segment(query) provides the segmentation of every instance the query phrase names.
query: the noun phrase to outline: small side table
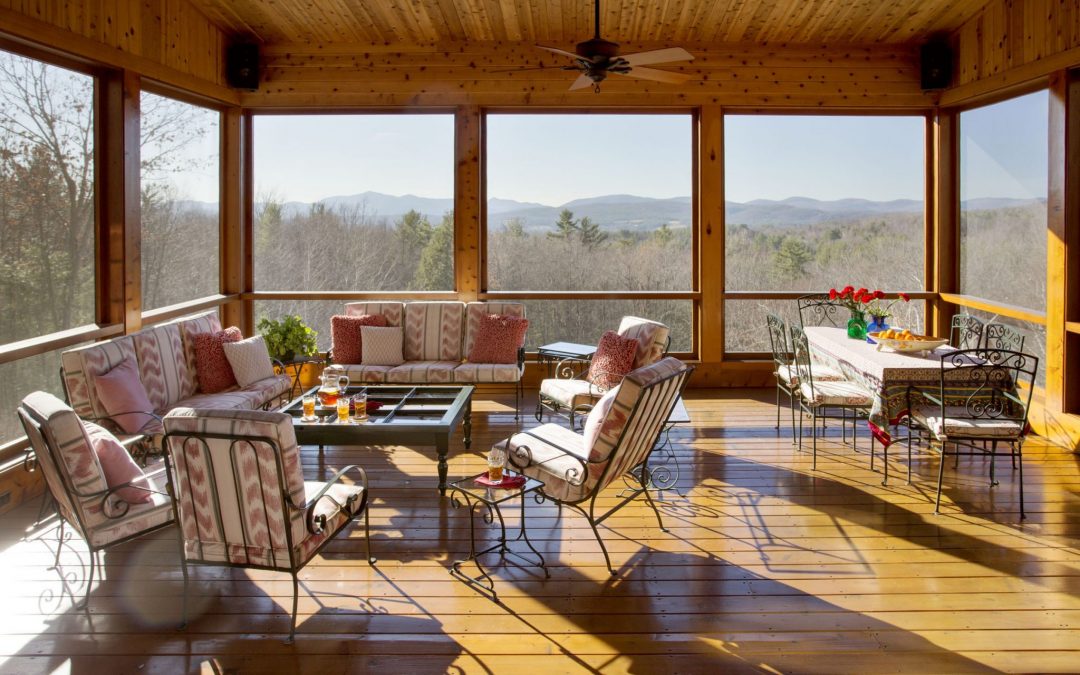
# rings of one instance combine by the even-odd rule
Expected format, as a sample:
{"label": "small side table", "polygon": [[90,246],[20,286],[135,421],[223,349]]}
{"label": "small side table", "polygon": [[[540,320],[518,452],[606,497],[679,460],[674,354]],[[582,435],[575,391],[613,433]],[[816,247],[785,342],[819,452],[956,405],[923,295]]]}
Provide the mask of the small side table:
{"label": "small side table", "polygon": [[328,362],[325,357],[317,355],[311,356],[297,356],[287,361],[280,362],[285,374],[289,374],[293,377],[288,400],[293,401],[301,390],[299,379],[302,370],[305,365],[310,364],[324,365]]}
{"label": "small side table", "polygon": [[[485,594],[495,601],[499,602],[494,586],[494,580],[481,565],[480,556],[496,552],[505,560],[507,554],[514,556],[528,565],[542,568],[546,578],[550,578],[543,556],[536,549],[528,538],[526,527],[525,496],[535,492],[544,485],[541,481],[527,477],[525,484],[517,488],[507,489],[487,487],[474,482],[476,475],[449,483],[451,503],[455,509],[466,505],[469,511],[470,537],[470,551],[468,557],[453,562],[449,573]],[[486,524],[493,524],[497,517],[500,529],[500,535],[496,543],[482,550],[477,550],[476,531],[474,512],[478,507],[482,507],[480,514]],[[514,539],[508,541],[506,527],[499,505],[513,499],[520,499],[520,531]],[[461,571],[461,566],[471,561],[480,573],[477,577],[470,576]],[[509,547],[510,541],[524,541],[529,551],[516,552]],[[524,555],[529,552],[538,559],[534,561]]]}
{"label": "small side table", "polygon": [[565,362],[576,364],[578,374],[590,362],[596,350],[596,346],[567,342],[557,342],[540,346],[537,351],[537,362],[547,368],[548,377],[553,376],[553,370],[558,363]]}

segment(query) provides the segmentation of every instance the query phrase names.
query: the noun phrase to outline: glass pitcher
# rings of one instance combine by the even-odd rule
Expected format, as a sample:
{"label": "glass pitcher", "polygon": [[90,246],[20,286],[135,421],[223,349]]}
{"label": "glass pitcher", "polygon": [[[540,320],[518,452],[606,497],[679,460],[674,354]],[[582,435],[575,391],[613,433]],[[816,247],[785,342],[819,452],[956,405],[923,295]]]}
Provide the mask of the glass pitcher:
{"label": "glass pitcher", "polygon": [[317,392],[321,403],[325,407],[331,407],[336,405],[339,396],[344,394],[346,388],[351,381],[345,373],[345,369],[339,365],[329,365],[324,370],[320,378],[320,386]]}

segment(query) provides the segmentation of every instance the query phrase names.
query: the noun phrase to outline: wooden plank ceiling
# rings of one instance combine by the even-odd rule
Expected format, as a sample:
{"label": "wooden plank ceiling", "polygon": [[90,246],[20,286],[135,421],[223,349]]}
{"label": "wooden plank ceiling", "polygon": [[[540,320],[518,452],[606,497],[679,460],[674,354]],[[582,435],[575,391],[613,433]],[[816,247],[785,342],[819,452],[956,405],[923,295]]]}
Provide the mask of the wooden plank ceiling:
{"label": "wooden plank ceiling", "polygon": [[[589,0],[316,0],[190,0],[227,33],[269,44],[296,43],[377,43],[414,44],[451,41],[490,41],[574,43],[593,35],[593,6]],[[934,34],[954,30],[986,4],[981,0],[602,0],[602,30],[604,38],[622,42],[744,43],[763,44],[907,44],[920,42]]]}

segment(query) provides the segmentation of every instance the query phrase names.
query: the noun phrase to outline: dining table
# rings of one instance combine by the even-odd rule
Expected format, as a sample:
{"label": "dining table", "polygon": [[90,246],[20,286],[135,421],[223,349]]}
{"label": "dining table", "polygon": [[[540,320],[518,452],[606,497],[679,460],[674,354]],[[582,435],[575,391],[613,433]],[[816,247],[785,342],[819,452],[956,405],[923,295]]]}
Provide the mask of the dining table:
{"label": "dining table", "polygon": [[[932,350],[919,352],[895,352],[863,339],[850,339],[845,328],[827,327],[806,327],[804,331],[810,351],[812,367],[825,366],[841,373],[848,379],[860,384],[872,394],[873,400],[868,419],[869,428],[874,437],[886,447],[893,443],[892,430],[908,413],[912,406],[937,404],[923,396],[923,391],[937,397],[941,387],[943,362],[941,357],[955,349],[947,345]],[[948,385],[956,391],[946,390],[949,399],[964,398],[977,389],[977,385],[967,386],[959,382]],[[948,360],[944,360],[944,368],[956,367]]]}

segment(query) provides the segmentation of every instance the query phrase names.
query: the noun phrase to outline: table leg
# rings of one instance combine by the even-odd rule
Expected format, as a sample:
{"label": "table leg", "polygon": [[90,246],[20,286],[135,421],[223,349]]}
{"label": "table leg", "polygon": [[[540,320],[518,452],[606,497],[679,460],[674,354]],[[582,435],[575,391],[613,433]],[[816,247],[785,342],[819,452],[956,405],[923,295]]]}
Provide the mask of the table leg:
{"label": "table leg", "polygon": [[439,475],[438,488],[441,495],[445,496],[447,488],[447,480],[448,470],[447,457],[448,453],[449,439],[444,437],[439,437],[436,442],[436,448],[438,464],[438,477]]}
{"label": "table leg", "polygon": [[[453,505],[456,509],[459,505],[456,495],[461,494],[467,507],[470,527],[470,550],[467,558],[454,561],[451,567],[451,574],[457,576],[467,583],[491,594],[493,600],[499,602],[494,587],[494,581],[482,566],[480,560],[480,555],[493,549],[490,548],[478,552],[476,547],[475,530],[475,517],[474,510],[476,506],[483,505],[488,509],[484,517],[485,522],[492,522],[492,512],[498,513],[498,507],[489,505],[481,501],[474,501],[467,492],[455,490],[451,497]],[[461,566],[468,562],[472,562],[481,574],[476,577],[471,577],[461,571]]]}
{"label": "table leg", "polygon": [[471,419],[472,405],[471,397],[467,402],[463,421],[464,445],[466,449],[471,449],[471,444],[472,418]]}

